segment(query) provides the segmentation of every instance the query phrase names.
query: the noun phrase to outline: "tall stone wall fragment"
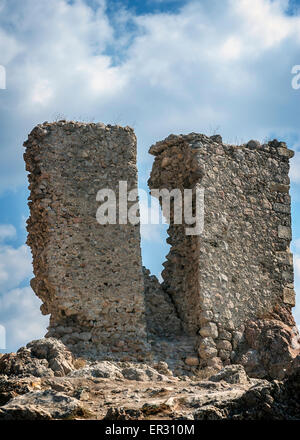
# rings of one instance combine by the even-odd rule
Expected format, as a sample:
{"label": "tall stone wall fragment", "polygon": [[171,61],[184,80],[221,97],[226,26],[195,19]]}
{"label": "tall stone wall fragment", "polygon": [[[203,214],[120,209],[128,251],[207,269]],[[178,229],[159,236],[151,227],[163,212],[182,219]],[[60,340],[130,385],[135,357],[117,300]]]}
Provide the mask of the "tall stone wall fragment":
{"label": "tall stone wall fragment", "polygon": [[31,282],[32,288],[43,303],[41,307],[43,314],[50,314],[50,323],[48,335],[59,338],[76,352],[93,354],[109,352],[125,355],[132,353],[137,357],[144,352],[147,344],[143,278],[141,258],[139,225],[125,224],[99,224],[96,219],[96,213],[100,203],[96,201],[97,192],[105,187],[115,191],[118,212],[118,181],[127,181],[128,190],[137,188],[136,147],[136,138],[132,128],[100,124],[59,121],[55,123],[44,123],[34,128],[24,144],[26,168],[29,172],[30,205],[30,217],[28,221],[28,244],[32,249],[35,278]]}
{"label": "tall stone wall fragment", "polygon": [[185,236],[185,225],[175,225],[171,216],[168,242],[171,246],[162,274],[164,290],[172,297],[187,333],[199,335],[199,354],[204,364],[210,364],[216,356],[227,363],[234,358],[238,343],[242,340],[245,328],[250,321],[272,316],[279,307],[282,315],[288,315],[291,327],[292,316],[291,308],[294,304],[294,288],[293,259],[289,248],[291,239],[291,215],[289,189],[289,160],[294,154],[283,143],[276,140],[263,145],[253,141],[241,146],[223,144],[220,136],[207,137],[201,134],[192,133],[188,135],[172,135],[151,147],[150,152],[155,158],[149,182],[150,189],[195,188],[196,184],[204,188],[205,200],[205,224],[203,233],[198,236]]}

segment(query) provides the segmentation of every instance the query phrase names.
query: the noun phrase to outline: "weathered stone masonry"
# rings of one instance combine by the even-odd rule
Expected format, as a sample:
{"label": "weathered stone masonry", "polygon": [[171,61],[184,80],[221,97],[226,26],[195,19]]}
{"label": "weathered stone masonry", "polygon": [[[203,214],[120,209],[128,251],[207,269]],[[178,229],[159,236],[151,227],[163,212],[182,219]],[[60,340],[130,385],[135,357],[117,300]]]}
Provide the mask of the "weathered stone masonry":
{"label": "weathered stone masonry", "polygon": [[45,123],[36,127],[25,142],[26,152],[24,156],[29,173],[30,191],[30,217],[28,221],[28,243],[32,250],[35,277],[30,284],[43,303],[41,309],[44,314],[50,314],[50,324],[48,336],[58,337],[77,353],[133,352],[144,354],[146,350],[146,325],[139,225],[99,225],[96,220],[96,211],[100,204],[96,200],[96,194],[100,189],[109,188],[117,192],[119,181],[127,181],[129,190],[137,187],[136,150],[136,138],[132,129],[128,127],[110,126],[60,121],[56,123]]}
{"label": "weathered stone masonry", "polygon": [[284,308],[289,317],[295,301],[293,278],[293,259],[289,247],[291,239],[291,223],[289,185],[289,160],[294,154],[286,145],[275,140],[264,145],[251,141],[246,145],[241,146],[223,145],[220,136],[209,137],[193,133],[189,135],[171,136],[151,147],[150,152],[155,158],[149,184],[150,188],[185,189],[201,184],[205,191],[205,232],[199,236],[186,236],[184,230],[187,225],[174,225],[171,218],[168,242],[171,246],[162,276],[164,280],[163,288],[172,297],[187,333],[199,335],[199,354],[203,364],[213,365],[218,357],[227,362],[234,358],[235,350],[242,338],[245,327],[249,320],[266,317],[279,307]]}
{"label": "weathered stone masonry", "polygon": [[142,269],[139,225],[119,224],[99,225],[96,220],[97,203],[96,194],[100,189],[109,188],[118,193],[119,181],[128,181],[128,190],[137,188],[136,139],[132,128],[106,125],[60,121],[55,123],[45,123],[35,127],[24,144],[26,168],[29,172],[30,210],[28,243],[32,249],[35,278],[31,282],[32,288],[43,303],[42,312],[51,316],[47,335],[61,339],[74,353],[89,357],[127,359],[155,358],[168,361],[170,365],[183,365],[186,357],[190,357],[188,364],[196,366],[195,348],[202,368],[237,362],[244,365],[248,373],[254,376],[280,378],[300,352],[300,340],[291,311],[295,301],[293,278],[293,259],[289,247],[291,239],[291,215],[289,189],[289,160],[294,154],[284,143],[275,140],[263,145],[253,140],[242,146],[224,145],[220,136],[208,137],[202,134],[172,135],[151,147],[150,152],[155,158],[149,182],[150,189],[194,189],[200,185],[205,191],[205,218],[204,233],[189,237],[185,232],[187,225],[174,225],[172,213],[167,242],[172,246],[164,266],[162,285],[146,269]]}

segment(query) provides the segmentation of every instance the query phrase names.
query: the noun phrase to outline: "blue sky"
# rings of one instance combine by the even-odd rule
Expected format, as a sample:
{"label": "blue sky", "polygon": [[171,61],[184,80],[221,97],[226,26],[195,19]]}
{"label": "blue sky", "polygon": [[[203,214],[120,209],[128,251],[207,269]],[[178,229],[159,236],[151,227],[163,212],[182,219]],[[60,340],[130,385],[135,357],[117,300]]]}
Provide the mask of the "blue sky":
{"label": "blue sky", "polygon": [[[145,189],[153,159],[148,153],[149,145],[172,133],[202,132],[210,135],[218,131],[227,143],[241,143],[253,138],[262,141],[276,137],[287,142],[288,146],[296,151],[291,170],[291,189],[293,200],[293,251],[295,255],[296,285],[298,305],[293,313],[300,324],[300,91],[291,87],[291,68],[300,64],[300,2],[283,0],[146,0],[142,1],[92,0],[0,0],[0,65],[5,66],[7,77],[7,90],[0,90],[0,323],[7,330],[7,351],[14,350],[32,339],[43,336],[48,320],[39,311],[40,302],[29,288],[29,281],[32,276],[31,255],[25,244],[26,238],[25,222],[28,216],[27,199],[28,195],[26,174],[24,168],[22,143],[36,123],[63,118],[96,121],[133,126],[138,138],[139,185]],[[166,240],[166,225],[142,228],[142,248],[144,264],[159,276],[167,250]]]}

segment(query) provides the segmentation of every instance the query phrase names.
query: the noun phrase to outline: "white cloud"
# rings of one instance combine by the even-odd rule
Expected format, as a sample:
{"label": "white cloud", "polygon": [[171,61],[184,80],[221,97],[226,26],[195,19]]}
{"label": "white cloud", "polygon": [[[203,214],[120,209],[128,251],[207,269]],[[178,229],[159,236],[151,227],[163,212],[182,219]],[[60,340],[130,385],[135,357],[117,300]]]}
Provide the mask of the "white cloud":
{"label": "white cloud", "polygon": [[141,224],[140,227],[141,236],[142,240],[148,241],[151,242],[161,242],[165,239],[161,237],[163,232],[164,234],[165,229],[162,225],[148,224]]}
{"label": "white cloud", "polygon": [[15,237],[16,235],[16,230],[14,226],[9,224],[8,225],[4,224],[0,224],[0,242],[2,242],[8,239],[11,239]]}
{"label": "white cloud", "polygon": [[14,248],[10,246],[0,246],[0,293],[9,289],[16,287],[23,281],[29,277],[32,273],[31,256],[30,249],[25,245],[23,245],[18,248]]}
{"label": "white cloud", "polygon": [[[8,88],[0,102],[5,127],[2,133],[5,140],[1,143],[3,161],[0,166],[0,191],[26,182],[20,146],[30,129],[38,122],[54,119],[57,113],[72,119],[90,119],[135,126],[139,141],[139,158],[141,166],[151,161],[146,151],[152,142],[172,132],[209,131],[210,125],[218,125],[225,139],[230,142],[237,138],[264,138],[274,131],[283,136],[293,133],[300,136],[298,120],[299,104],[299,93],[291,88],[291,66],[298,62],[300,43],[300,17],[285,16],[286,1],[250,0],[216,2],[206,1],[190,1],[175,14],[159,13],[137,16],[123,8],[116,11],[112,22],[107,18],[104,1],[98,2],[98,9],[89,7],[83,0],[72,2],[53,0],[46,2],[12,0],[4,3],[0,20],[0,30],[11,43],[5,48],[9,55],[7,64]],[[5,24],[8,17],[11,23],[9,32]],[[284,107],[284,113],[277,110]]]}
{"label": "white cloud", "polygon": [[21,51],[22,50],[22,46],[21,42],[18,42],[12,35],[8,35],[4,30],[0,28],[0,64],[5,65],[9,64]]}
{"label": "white cloud", "polygon": [[53,90],[52,90],[50,82],[45,79],[38,82],[37,82],[33,89],[32,94],[32,101],[37,104],[46,105],[48,104],[50,100],[53,96]]}
{"label": "white cloud", "polygon": [[229,60],[233,60],[238,58],[241,54],[242,50],[242,46],[241,41],[237,38],[239,37],[231,36],[225,42],[221,47],[221,54],[224,59]]}
{"label": "white cloud", "polygon": [[296,152],[294,157],[291,161],[290,177],[292,182],[299,183],[300,181],[300,152]]}
{"label": "white cloud", "polygon": [[[10,351],[18,348],[22,345],[27,343],[33,338],[41,337],[45,334],[48,321],[48,317],[41,316],[40,307],[41,302],[35,295],[30,287],[18,287],[23,283],[27,282],[32,275],[31,253],[29,248],[25,244],[15,248],[12,245],[0,244],[0,348],[4,348],[3,339],[3,329],[5,329],[6,337],[6,350]],[[0,242],[16,237],[16,228],[12,225],[6,225],[2,224],[0,227]]]}
{"label": "white cloud", "polygon": [[146,192],[140,191],[139,195],[140,203],[140,217],[141,221],[140,228],[141,236],[142,240],[153,242],[160,242],[163,240],[162,235],[165,231],[165,227],[162,223],[163,218],[161,212],[158,200],[152,197],[148,200]]}
{"label": "white cloud", "polygon": [[33,339],[37,339],[45,335],[49,318],[42,315],[39,309],[41,303],[29,286],[24,288],[19,288],[7,291],[4,295],[0,296],[0,322],[6,331],[6,350],[9,351],[15,350],[21,346],[29,342]]}
{"label": "white cloud", "polygon": [[[100,107],[106,108],[102,94],[108,99],[118,89],[123,80],[116,74],[117,68],[110,67],[110,58],[103,53],[113,37],[113,31],[104,10],[103,2],[98,2],[98,10],[94,11],[86,5],[84,1],[78,0],[72,3],[62,0],[54,0],[47,2],[9,0],[3,3],[0,19],[0,47],[4,46],[0,53],[0,63],[6,67],[7,79],[7,89],[1,93],[0,105],[1,137],[0,192],[18,187],[26,182],[22,152],[22,144],[28,133],[36,123],[46,120],[54,120],[57,113],[65,113],[71,119],[87,118],[91,119],[98,116],[94,109],[94,102],[101,102]],[[3,53],[8,54],[1,59]],[[7,24],[8,20],[10,24],[8,29]]]}
{"label": "white cloud", "polygon": [[300,254],[295,254],[294,257],[294,262],[295,274],[298,279],[299,277],[299,282],[300,280]]}
{"label": "white cloud", "polygon": [[293,245],[297,251],[300,251],[300,238],[293,240]]}
{"label": "white cloud", "polygon": [[[247,31],[247,40],[249,41],[259,49],[269,49],[281,43],[286,38],[291,35],[297,37],[297,31],[299,31],[299,17],[287,17],[284,13],[287,5],[286,1],[275,0],[271,2],[263,0],[238,0],[240,1],[231,0],[231,4],[234,10],[242,21],[241,23],[243,28]],[[246,34],[244,31],[244,37]]]}

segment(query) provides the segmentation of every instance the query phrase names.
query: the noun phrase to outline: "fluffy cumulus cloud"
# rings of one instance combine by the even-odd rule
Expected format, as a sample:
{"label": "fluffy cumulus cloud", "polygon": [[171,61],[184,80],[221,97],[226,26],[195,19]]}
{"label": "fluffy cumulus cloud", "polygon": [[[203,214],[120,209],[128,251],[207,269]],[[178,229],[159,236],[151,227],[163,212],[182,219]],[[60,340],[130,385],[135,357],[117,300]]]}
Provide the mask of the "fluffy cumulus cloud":
{"label": "fluffy cumulus cloud", "polygon": [[[29,287],[18,287],[27,282],[32,275],[31,254],[29,249],[25,244],[15,248],[5,242],[16,236],[16,229],[11,225],[0,225],[0,252],[0,349],[14,350],[31,339],[45,334],[45,330],[48,320],[46,317],[42,317],[39,310],[40,302]],[[4,330],[6,334],[4,339]]]}
{"label": "fluffy cumulus cloud", "polygon": [[14,238],[16,235],[16,229],[13,225],[7,224],[9,225],[4,224],[0,225],[0,243],[5,240],[8,239]]}
{"label": "fluffy cumulus cloud", "polygon": [[295,272],[297,277],[300,278],[300,255],[298,254],[296,254],[294,260],[295,268]]}
{"label": "fluffy cumulus cloud", "polygon": [[[292,67],[300,63],[300,13],[289,14],[291,4],[286,0],[186,0],[145,2],[145,14],[139,8],[133,9],[130,2],[95,0],[0,0],[0,64],[6,67],[7,90],[0,90],[0,146],[1,152],[0,175],[0,194],[11,189],[17,191],[26,181],[21,146],[28,133],[36,123],[59,118],[93,120],[134,126],[138,139],[138,152],[140,183],[144,189],[153,159],[146,152],[152,143],[171,133],[204,132],[209,135],[219,131],[227,142],[241,143],[253,138],[264,140],[275,136],[287,141],[294,149],[299,150],[300,134],[299,118],[300,90],[292,89]],[[20,294],[17,284],[10,283],[11,261],[21,259],[20,268],[15,267],[14,277],[19,282],[29,268],[25,247],[15,248],[1,247],[0,280],[15,297]],[[159,228],[143,227],[143,241],[159,246],[164,238]],[[298,189],[300,161],[298,151],[292,164],[291,176],[294,189]],[[14,230],[0,229],[0,237],[13,237]],[[151,12],[150,3],[155,5]]]}
{"label": "fluffy cumulus cloud", "polygon": [[296,153],[292,161],[291,162],[291,168],[290,175],[292,182],[299,183],[300,183],[300,152],[296,152]]}
{"label": "fluffy cumulus cloud", "polygon": [[0,290],[11,288],[17,286],[24,280],[30,276],[32,272],[30,251],[28,247],[23,245],[18,248],[14,248],[10,246],[0,246]]}
{"label": "fluffy cumulus cloud", "polygon": [[29,287],[24,287],[5,291],[3,295],[0,296],[0,323],[5,330],[6,335],[5,344],[0,345],[0,349],[7,351],[12,351],[27,343],[33,339],[37,339],[44,336],[45,334],[48,323],[48,317],[42,316],[40,310],[39,311],[40,302]]}
{"label": "fluffy cumulus cloud", "polygon": [[7,89],[0,97],[0,110],[5,127],[2,142],[4,160],[1,164],[1,189],[21,184],[24,180],[21,145],[28,131],[35,123],[60,117],[95,120],[133,125],[139,137],[139,159],[148,173],[151,159],[146,153],[150,143],[172,132],[204,131],[209,133],[219,129],[229,142],[239,142],[254,137],[262,140],[272,134],[300,138],[297,116],[299,109],[299,93],[291,88],[291,67],[299,62],[298,58],[300,43],[300,17],[286,15],[287,1],[265,0],[185,1],[177,12],[136,15],[116,2],[109,15],[104,1],[64,0],[41,1],[31,0],[2,0],[0,24],[1,42],[0,61],[7,69]]}

